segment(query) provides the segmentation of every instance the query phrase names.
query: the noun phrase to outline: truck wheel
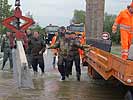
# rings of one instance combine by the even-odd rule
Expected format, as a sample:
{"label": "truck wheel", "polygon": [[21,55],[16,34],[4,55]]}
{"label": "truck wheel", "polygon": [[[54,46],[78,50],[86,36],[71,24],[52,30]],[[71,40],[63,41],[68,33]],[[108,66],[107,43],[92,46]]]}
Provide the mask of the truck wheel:
{"label": "truck wheel", "polygon": [[133,95],[131,91],[130,90],[126,93],[125,98],[124,100],[133,100]]}

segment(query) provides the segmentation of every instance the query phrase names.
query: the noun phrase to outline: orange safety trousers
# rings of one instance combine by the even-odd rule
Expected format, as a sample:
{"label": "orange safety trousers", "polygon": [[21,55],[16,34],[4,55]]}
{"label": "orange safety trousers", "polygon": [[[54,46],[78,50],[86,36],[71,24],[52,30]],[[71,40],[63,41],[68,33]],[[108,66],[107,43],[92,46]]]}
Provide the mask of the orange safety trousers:
{"label": "orange safety trousers", "polygon": [[129,32],[125,30],[121,29],[120,31],[121,35],[121,51],[122,49],[121,54],[122,58],[126,60],[128,59],[128,54],[130,46],[132,42],[133,34],[132,34]]}
{"label": "orange safety trousers", "polygon": [[113,33],[114,32],[117,30],[118,24],[120,26],[121,38],[121,46],[122,52],[121,50],[122,56],[123,59],[128,59],[128,55],[130,54],[128,54],[130,46],[132,41],[133,35],[133,16],[130,12],[129,9],[124,9],[126,10],[122,10],[119,15],[118,15],[112,28]]}

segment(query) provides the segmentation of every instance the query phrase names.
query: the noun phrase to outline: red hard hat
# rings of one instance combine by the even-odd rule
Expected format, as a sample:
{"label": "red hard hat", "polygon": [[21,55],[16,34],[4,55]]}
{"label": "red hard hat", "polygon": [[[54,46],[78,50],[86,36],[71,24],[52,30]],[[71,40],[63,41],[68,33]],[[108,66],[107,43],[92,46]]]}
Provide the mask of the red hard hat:
{"label": "red hard hat", "polygon": [[133,2],[131,2],[130,7],[132,7],[133,9]]}

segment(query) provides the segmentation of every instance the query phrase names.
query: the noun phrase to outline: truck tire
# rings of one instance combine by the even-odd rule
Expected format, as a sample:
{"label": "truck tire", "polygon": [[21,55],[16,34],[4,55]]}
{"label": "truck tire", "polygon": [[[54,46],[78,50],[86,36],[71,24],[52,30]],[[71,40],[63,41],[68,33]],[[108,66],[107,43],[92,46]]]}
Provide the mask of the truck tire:
{"label": "truck tire", "polygon": [[93,79],[103,79],[102,76],[93,69],[92,71],[93,75]]}
{"label": "truck tire", "polygon": [[88,75],[93,79],[103,79],[101,75],[96,72],[91,66],[91,65],[88,64]]}

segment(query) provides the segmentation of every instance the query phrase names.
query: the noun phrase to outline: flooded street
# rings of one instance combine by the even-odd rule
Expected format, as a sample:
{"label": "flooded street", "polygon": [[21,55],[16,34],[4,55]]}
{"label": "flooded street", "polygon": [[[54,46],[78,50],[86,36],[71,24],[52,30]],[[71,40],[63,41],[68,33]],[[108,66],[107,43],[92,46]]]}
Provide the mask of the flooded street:
{"label": "flooded street", "polygon": [[120,89],[103,80],[93,80],[88,77],[87,72],[87,68],[82,68],[82,73],[81,82],[77,82],[76,80],[75,69],[75,67],[73,71],[73,76],[70,77],[70,79],[63,82],[59,81],[60,77],[60,73],[59,75],[57,68],[56,70],[52,68],[52,64],[51,60],[52,58],[51,53],[52,52],[48,51],[48,55],[46,55],[45,59],[46,68],[44,77],[41,77],[39,74],[38,78],[34,78],[33,76],[33,83],[35,87],[35,89],[18,89],[15,85],[15,83],[13,79],[12,73],[7,71],[0,71],[0,100],[123,100],[124,96]]}

